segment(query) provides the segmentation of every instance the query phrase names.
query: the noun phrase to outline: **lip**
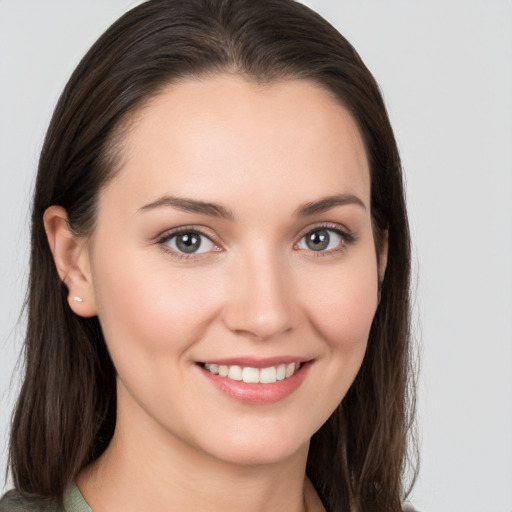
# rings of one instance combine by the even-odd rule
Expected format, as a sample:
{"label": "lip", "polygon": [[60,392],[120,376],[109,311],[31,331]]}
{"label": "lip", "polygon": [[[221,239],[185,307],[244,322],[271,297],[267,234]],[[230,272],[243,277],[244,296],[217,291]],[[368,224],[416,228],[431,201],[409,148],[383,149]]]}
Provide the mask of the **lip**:
{"label": "lip", "polygon": [[219,359],[206,360],[199,363],[204,364],[214,364],[231,366],[236,365],[243,367],[249,367],[261,369],[282,364],[299,363],[305,363],[311,361],[312,358],[292,356],[281,356],[262,358],[257,358],[249,356],[244,356],[240,357],[235,357]]}
{"label": "lip", "polygon": [[238,402],[251,405],[268,405],[280,402],[297,390],[304,380],[313,362],[311,359],[291,358],[268,358],[264,359],[242,358],[232,358],[207,361],[210,364],[220,364],[246,366],[257,368],[263,368],[280,364],[295,362],[301,362],[301,367],[292,376],[283,380],[268,384],[256,384],[233,380],[226,377],[221,377],[212,373],[205,369],[202,365],[198,364],[196,366],[202,374],[215,388],[232,399]]}

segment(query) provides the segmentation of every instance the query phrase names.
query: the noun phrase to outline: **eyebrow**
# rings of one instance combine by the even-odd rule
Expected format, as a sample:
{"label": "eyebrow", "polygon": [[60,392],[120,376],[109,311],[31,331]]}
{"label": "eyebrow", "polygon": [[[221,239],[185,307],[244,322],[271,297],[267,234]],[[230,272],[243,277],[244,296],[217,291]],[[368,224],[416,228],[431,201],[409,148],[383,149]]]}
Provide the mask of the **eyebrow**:
{"label": "eyebrow", "polygon": [[142,207],[139,211],[145,211],[155,209],[161,207],[170,207],[187,212],[197,213],[226,219],[233,220],[234,218],[232,211],[218,204],[193,199],[176,197],[174,196],[164,196]]}
{"label": "eyebrow", "polygon": [[362,200],[353,194],[335,194],[337,195],[328,196],[315,201],[306,203],[297,209],[296,214],[299,217],[304,217],[325,212],[337,206],[356,205],[366,211],[366,206]]}
{"label": "eyebrow", "polygon": [[[234,220],[234,214],[230,209],[218,204],[194,199],[171,196],[166,195],[140,208],[139,211],[144,211],[151,210],[162,207],[171,207],[182,211],[196,213],[230,220]],[[328,196],[315,201],[305,203],[298,208],[294,214],[298,217],[305,217],[325,212],[338,206],[351,205],[357,205],[366,211],[366,206],[362,200],[353,194],[335,194],[337,195]]]}

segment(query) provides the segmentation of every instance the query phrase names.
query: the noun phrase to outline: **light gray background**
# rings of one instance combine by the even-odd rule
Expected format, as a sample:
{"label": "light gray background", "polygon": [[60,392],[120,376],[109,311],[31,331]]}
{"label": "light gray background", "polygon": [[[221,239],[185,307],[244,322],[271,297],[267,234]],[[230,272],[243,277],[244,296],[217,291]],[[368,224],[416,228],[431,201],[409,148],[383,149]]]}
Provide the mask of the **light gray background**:
{"label": "light gray background", "polygon": [[[512,512],[512,4],[511,0],[313,0],[306,3],[330,20],[356,47],[381,84],[400,147],[407,178],[408,201],[414,241],[417,281],[415,327],[422,346],[418,423],[421,434],[421,474],[411,500],[424,512]],[[23,298],[27,267],[29,202],[38,153],[53,108],[63,86],[81,56],[110,23],[136,2],[129,0],[0,0],[0,469],[5,468],[7,427],[19,380],[11,378],[20,344],[23,327],[16,325]]]}

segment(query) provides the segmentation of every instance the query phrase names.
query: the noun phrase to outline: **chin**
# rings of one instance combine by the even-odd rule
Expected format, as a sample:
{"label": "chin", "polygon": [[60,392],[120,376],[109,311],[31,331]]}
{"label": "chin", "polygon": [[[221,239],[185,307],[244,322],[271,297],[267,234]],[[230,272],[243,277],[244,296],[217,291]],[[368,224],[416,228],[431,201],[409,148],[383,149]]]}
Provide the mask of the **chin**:
{"label": "chin", "polygon": [[303,453],[306,457],[310,441],[300,446],[286,449],[269,446],[247,446],[230,450],[224,451],[216,457],[231,465],[242,466],[254,466],[277,465],[295,457],[300,457]]}
{"label": "chin", "polygon": [[281,463],[294,457],[307,457],[310,438],[299,432],[293,433],[281,427],[276,433],[271,429],[261,429],[257,432],[253,431],[235,432],[223,438],[222,442],[212,442],[210,448],[202,448],[214,457],[227,463],[242,466],[272,465]]}

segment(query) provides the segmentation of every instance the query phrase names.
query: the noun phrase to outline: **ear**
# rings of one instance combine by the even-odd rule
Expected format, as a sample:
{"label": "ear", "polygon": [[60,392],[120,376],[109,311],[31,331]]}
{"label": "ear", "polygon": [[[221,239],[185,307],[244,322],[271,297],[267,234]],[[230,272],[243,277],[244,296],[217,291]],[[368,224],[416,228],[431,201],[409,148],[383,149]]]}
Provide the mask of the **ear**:
{"label": "ear", "polygon": [[97,315],[95,297],[90,268],[90,260],[87,245],[87,239],[75,235],[69,228],[66,210],[59,206],[51,206],[45,212],[43,217],[44,225],[48,241],[58,273],[68,290],[68,303],[73,312],[82,317],[90,317]]}
{"label": "ear", "polygon": [[383,283],[382,282],[384,278],[387,266],[388,257],[389,237],[389,230],[387,229],[383,231],[380,242],[380,247],[377,248],[378,264],[378,277],[379,283]]}

